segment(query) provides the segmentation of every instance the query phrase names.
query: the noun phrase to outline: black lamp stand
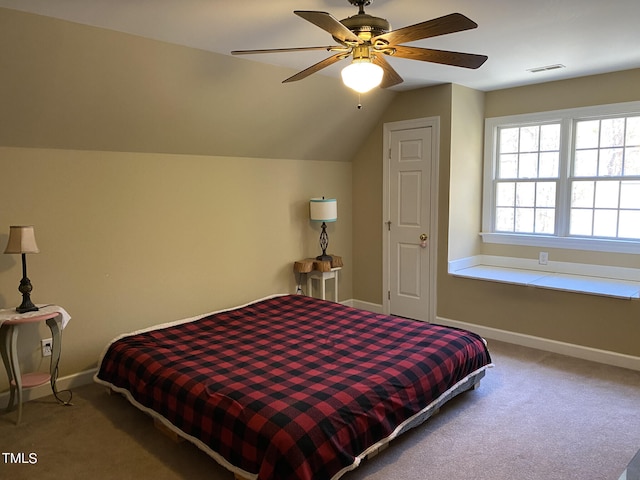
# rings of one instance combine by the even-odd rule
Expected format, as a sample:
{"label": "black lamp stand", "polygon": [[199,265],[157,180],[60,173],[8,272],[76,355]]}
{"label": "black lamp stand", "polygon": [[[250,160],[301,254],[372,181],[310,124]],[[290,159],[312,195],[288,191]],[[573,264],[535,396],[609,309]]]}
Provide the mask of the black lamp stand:
{"label": "black lamp stand", "polygon": [[27,276],[26,258],[26,254],[22,252],[22,265],[23,277],[20,282],[18,290],[22,295],[23,299],[21,305],[16,308],[17,313],[24,313],[33,311],[37,311],[40,309],[31,302],[30,294],[33,288],[29,279]]}
{"label": "black lamp stand", "polygon": [[333,259],[331,256],[326,254],[326,251],[328,247],[328,235],[326,231],[326,224],[324,221],[322,224],[322,230],[320,236],[320,246],[322,250],[322,255],[316,257],[316,260],[325,261],[332,261]]}

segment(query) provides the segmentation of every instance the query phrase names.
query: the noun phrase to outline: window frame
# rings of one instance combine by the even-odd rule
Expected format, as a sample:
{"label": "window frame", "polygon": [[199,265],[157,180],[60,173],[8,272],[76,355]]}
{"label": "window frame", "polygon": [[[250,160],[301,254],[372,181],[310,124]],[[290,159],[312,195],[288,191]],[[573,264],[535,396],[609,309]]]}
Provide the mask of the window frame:
{"label": "window frame", "polygon": [[[484,161],[482,211],[482,242],[500,244],[608,252],[640,254],[640,240],[594,238],[569,236],[570,189],[571,171],[575,143],[574,132],[575,122],[579,120],[600,119],[611,117],[640,115],[640,101],[629,102],[505,116],[485,119]],[[499,128],[519,127],[560,122],[560,146],[559,175],[556,194],[556,234],[536,234],[501,232],[494,232],[496,202],[494,182],[498,167],[497,150]]]}

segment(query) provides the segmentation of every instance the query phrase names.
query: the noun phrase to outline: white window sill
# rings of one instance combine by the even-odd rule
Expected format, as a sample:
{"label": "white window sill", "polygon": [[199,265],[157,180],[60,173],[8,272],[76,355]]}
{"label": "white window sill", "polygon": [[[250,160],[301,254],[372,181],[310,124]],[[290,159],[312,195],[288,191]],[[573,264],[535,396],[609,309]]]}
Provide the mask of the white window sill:
{"label": "white window sill", "polygon": [[550,262],[546,265],[540,265],[537,260],[508,257],[480,255],[449,262],[448,273],[455,276],[565,291],[629,299],[640,298],[640,269],[571,263],[565,262]]}

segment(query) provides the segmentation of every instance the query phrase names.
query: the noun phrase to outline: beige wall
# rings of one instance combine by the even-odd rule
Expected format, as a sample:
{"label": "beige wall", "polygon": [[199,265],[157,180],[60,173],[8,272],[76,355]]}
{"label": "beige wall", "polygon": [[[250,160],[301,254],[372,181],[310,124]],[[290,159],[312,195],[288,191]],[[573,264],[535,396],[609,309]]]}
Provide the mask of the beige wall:
{"label": "beige wall", "polygon": [[[482,165],[481,139],[482,117],[638,99],[639,70],[483,94],[450,84],[397,94],[382,91],[363,97],[364,110],[356,110],[357,99],[335,79],[316,75],[296,85],[279,85],[292,71],[32,15],[0,9],[0,62],[5,69],[0,78],[0,245],[4,245],[9,224],[34,223],[41,253],[28,257],[35,302],[59,302],[74,316],[64,336],[62,376],[94,367],[98,354],[112,336],[153,324],[245,302],[271,293],[293,291],[292,261],[317,253],[318,227],[307,220],[307,199],[320,195],[338,197],[339,221],[329,226],[330,250],[345,258],[339,297],[382,304],[382,129],[385,122],[440,116],[440,161],[438,231],[438,315],[450,319],[640,356],[639,302],[542,290],[451,277],[447,273],[447,260],[471,253],[522,254],[510,248],[497,249],[478,243],[481,186],[476,180]],[[0,254],[0,308],[19,302],[19,257]],[[28,364],[39,366],[39,331],[24,329],[20,341]],[[588,255],[591,261],[626,263],[627,257]],[[6,389],[6,377],[1,372],[0,390]],[[573,262],[585,257],[573,251]]]}
{"label": "beige wall", "polygon": [[[439,200],[440,213],[448,211],[448,161],[450,150],[451,85],[443,85],[424,89],[404,92],[397,97],[394,102],[383,114],[380,121],[353,160],[353,194],[354,208],[353,212],[354,224],[353,232],[354,276],[354,297],[359,300],[376,304],[382,304],[382,240],[383,224],[386,219],[382,219],[383,137],[383,124],[403,120],[430,117],[440,117],[440,156],[441,160]],[[439,242],[446,243],[447,216],[439,214],[438,218]],[[439,272],[444,267],[446,272],[446,254],[443,261],[439,254],[438,263]]]}
{"label": "beige wall", "polygon": [[358,96],[343,86],[340,80],[317,74],[302,81],[285,84],[280,83],[295,71],[269,66],[242,58],[208,52],[59,20],[0,8],[0,105],[0,145],[130,152],[150,152],[245,157],[349,161],[384,109],[396,94],[384,89],[363,97],[364,110],[357,110]]}
{"label": "beige wall", "polygon": [[449,207],[448,249],[447,256],[449,260],[468,257],[479,253],[481,240],[478,234],[481,230],[482,162],[477,161],[483,152],[484,93],[457,85],[453,85],[452,102],[450,179],[449,186]]}
{"label": "beige wall", "polygon": [[527,113],[624,102],[639,100],[640,68],[618,72],[598,75],[521,87],[486,92],[485,117],[494,117]]}
{"label": "beige wall", "polygon": [[[352,298],[351,231],[351,163],[129,153],[0,147],[0,168],[2,175],[0,222],[0,245],[6,245],[9,224],[34,224],[40,253],[28,256],[28,272],[34,286],[32,297],[35,303],[58,303],[70,312],[72,320],[64,333],[64,349],[61,376],[94,367],[100,350],[116,335],[154,324],[240,304],[275,293],[295,292],[293,261],[319,253],[319,227],[308,220],[308,198],[323,195],[338,198],[339,221],[329,225],[330,250],[346,258],[340,285],[340,299]],[[19,255],[0,255],[0,309],[17,305],[21,299],[17,289],[21,274]],[[37,330],[22,328],[20,345],[27,368],[41,366]],[[0,375],[0,390],[7,386],[4,371]]]}
{"label": "beige wall", "polygon": [[[447,276],[439,285],[439,313],[446,317],[475,324],[631,355],[640,356],[640,322],[640,300],[626,300],[478,281]],[[640,69],[491,92],[485,94],[485,116],[490,117],[602,104],[640,100]],[[598,253],[549,248],[549,257],[554,260],[622,266],[640,268],[640,256]],[[479,253],[536,258],[540,249],[483,244]]]}
{"label": "beige wall", "polygon": [[[640,100],[640,69],[619,72],[516,88],[494,91],[486,93],[486,109],[485,114],[486,118],[528,113],[634,101]],[[561,249],[547,249],[550,259],[557,261],[611,265],[625,267],[640,268],[640,255],[628,255]],[[538,258],[540,248],[508,246],[491,244],[484,244],[481,252],[490,255],[517,256],[534,259]]]}
{"label": "beige wall", "polygon": [[[356,109],[357,99],[338,80],[318,75],[290,86],[279,83],[294,72],[249,61],[0,8],[0,167],[0,248],[4,248],[11,224],[34,224],[41,253],[27,258],[35,303],[61,303],[73,317],[65,332],[61,376],[94,367],[99,353],[113,336],[149,325],[235,305],[274,293],[295,292],[293,261],[319,254],[319,226],[308,221],[308,198],[325,195],[338,198],[339,221],[329,225],[330,251],[342,256],[345,263],[340,282],[340,299],[352,298],[351,212],[352,168],[349,160],[367,126],[395,95],[385,91],[362,100],[369,116]],[[0,255],[0,308],[15,306],[21,301],[17,288],[21,276],[19,255]],[[47,368],[40,355],[40,336],[48,336],[46,329],[22,328],[19,345],[25,369]],[[0,371],[0,392],[7,387],[5,371]]]}
{"label": "beige wall", "polygon": [[[447,260],[480,253],[537,258],[538,250],[481,244],[478,239],[481,216],[482,137],[484,117],[616,102],[639,100],[640,69],[631,71],[486,93],[474,92],[459,86],[443,86],[403,93],[383,115],[381,123],[354,159],[354,298],[378,304],[382,303],[381,253],[382,249],[382,123],[436,115],[440,116],[441,126],[438,239],[437,313],[440,317],[502,330],[631,355],[640,356],[640,302],[459,278],[447,275]],[[549,249],[550,259],[640,267],[640,256],[618,255]]]}

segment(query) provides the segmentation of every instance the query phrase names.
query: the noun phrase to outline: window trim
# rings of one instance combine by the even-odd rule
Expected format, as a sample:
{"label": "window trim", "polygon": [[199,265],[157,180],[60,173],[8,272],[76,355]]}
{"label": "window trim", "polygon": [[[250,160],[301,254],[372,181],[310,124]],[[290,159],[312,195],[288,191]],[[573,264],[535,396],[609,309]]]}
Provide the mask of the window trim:
{"label": "window trim", "polygon": [[[566,192],[569,176],[570,162],[572,157],[574,120],[597,119],[605,117],[626,116],[640,113],[640,101],[620,103],[583,107],[541,112],[486,118],[485,123],[482,210],[482,230],[481,235],[483,242],[501,244],[607,252],[640,254],[640,241],[565,236],[494,232],[493,228],[495,211],[495,194],[493,186],[494,177],[497,170],[496,146],[498,138],[498,129],[506,127],[519,127],[529,124],[537,124],[555,122],[561,123],[560,155],[560,175],[558,186],[562,192]],[[556,211],[567,213],[567,195],[560,194],[558,200]],[[567,215],[556,217],[559,232],[566,232]]]}

